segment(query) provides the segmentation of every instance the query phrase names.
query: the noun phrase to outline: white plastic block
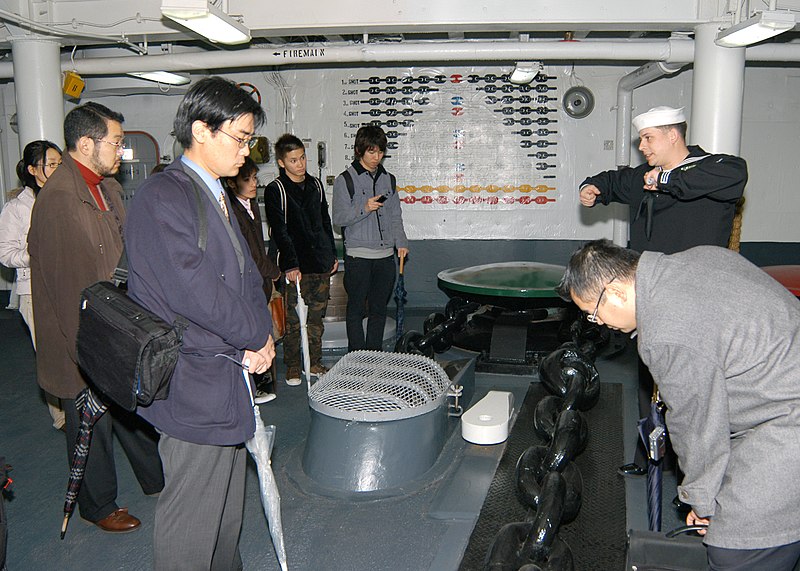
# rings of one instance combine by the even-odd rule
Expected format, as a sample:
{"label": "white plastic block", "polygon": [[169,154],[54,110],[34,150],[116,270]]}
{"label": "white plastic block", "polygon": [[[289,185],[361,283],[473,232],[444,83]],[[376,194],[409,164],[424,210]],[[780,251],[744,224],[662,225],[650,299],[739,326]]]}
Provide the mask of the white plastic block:
{"label": "white plastic block", "polygon": [[486,396],[464,413],[461,418],[462,436],[468,442],[481,445],[491,445],[503,442],[508,438],[510,420],[514,411],[514,398],[512,392],[498,391],[489,391]]}

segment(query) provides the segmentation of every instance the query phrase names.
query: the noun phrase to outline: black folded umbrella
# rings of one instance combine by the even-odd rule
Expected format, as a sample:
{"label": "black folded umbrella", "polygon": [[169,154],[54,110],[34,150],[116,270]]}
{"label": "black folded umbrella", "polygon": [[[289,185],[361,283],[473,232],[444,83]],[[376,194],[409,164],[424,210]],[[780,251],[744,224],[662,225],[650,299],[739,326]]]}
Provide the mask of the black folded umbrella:
{"label": "black folded umbrella", "polygon": [[94,425],[103,415],[107,411],[107,407],[88,387],[81,391],[76,399],[76,406],[80,411],[81,422],[74,450],[64,507],[64,518],[61,531],[61,540],[64,538],[70,517],[73,512],[84,474]]}
{"label": "black folded umbrella", "polygon": [[396,341],[399,340],[403,333],[404,327],[404,309],[407,299],[407,293],[404,284],[404,264],[405,256],[401,256],[399,260],[399,273],[394,294],[394,298],[396,303]]}
{"label": "black folded umbrella", "polygon": [[654,387],[654,392],[651,401],[650,412],[648,416],[639,420],[638,429],[646,450],[648,458],[647,486],[648,508],[648,523],[650,531],[661,531],[662,509],[662,459],[665,451],[666,435],[666,427],[664,419],[664,405],[660,398],[657,387]]}

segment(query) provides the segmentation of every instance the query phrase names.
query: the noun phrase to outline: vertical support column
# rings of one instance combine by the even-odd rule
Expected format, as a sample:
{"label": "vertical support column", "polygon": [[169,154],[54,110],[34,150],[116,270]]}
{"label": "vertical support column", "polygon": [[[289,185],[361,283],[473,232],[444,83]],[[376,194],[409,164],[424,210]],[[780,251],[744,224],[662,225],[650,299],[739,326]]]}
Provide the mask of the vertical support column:
{"label": "vertical support column", "polygon": [[730,48],[717,46],[714,41],[719,30],[719,24],[700,24],[695,29],[695,54],[692,99],[692,110],[689,131],[689,138],[692,143],[700,145],[708,152],[738,155],[740,150],[744,85],[745,48]]}
{"label": "vertical support column", "polygon": [[20,153],[26,144],[33,140],[46,139],[54,142],[63,148],[64,144],[63,126],[64,114],[64,106],[61,83],[60,44],[56,41],[34,38],[15,38],[11,40],[14,66],[14,81],[19,135]]}

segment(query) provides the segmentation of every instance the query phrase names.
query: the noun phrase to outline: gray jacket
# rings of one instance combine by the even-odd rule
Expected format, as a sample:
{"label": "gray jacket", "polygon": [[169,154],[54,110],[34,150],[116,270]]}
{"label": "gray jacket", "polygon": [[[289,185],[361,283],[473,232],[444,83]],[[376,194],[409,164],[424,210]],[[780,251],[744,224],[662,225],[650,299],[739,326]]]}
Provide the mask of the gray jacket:
{"label": "gray jacket", "polygon": [[643,252],[636,274],[636,314],[639,337],[639,353],[658,384],[668,408],[666,422],[685,477],[678,491],[681,499],[692,506],[699,517],[712,517],[705,543],[722,548],[753,549],[780,546],[800,540],[800,393],[800,302],[772,278],[737,254],[719,247],[702,246],[669,256],[653,252]]}
{"label": "gray jacket", "polygon": [[[404,230],[399,196],[392,183],[393,178],[380,164],[374,178],[357,160],[346,169],[353,181],[353,196],[351,197],[343,172],[335,179],[332,208],[332,223],[342,228],[346,248],[358,247],[379,250],[390,248],[408,248],[408,241]],[[381,194],[387,195],[387,199],[377,211],[367,212],[365,208],[368,199]]]}

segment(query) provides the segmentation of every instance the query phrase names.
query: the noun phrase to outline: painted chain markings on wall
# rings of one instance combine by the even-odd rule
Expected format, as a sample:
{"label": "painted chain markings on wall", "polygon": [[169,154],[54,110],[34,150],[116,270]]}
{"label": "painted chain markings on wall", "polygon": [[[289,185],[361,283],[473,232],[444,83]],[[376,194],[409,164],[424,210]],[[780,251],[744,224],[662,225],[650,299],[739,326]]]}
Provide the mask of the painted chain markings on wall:
{"label": "painted chain markings on wall", "polygon": [[346,159],[352,160],[354,135],[361,124],[370,123],[382,127],[387,135],[387,168],[397,176],[400,199],[413,210],[495,210],[541,207],[558,201],[558,149],[559,141],[556,76],[540,72],[529,85],[510,84],[507,74],[473,69],[448,73],[410,71],[406,74],[371,75],[367,77],[350,76],[342,80],[341,92]]}
{"label": "painted chain markings on wall", "polygon": [[399,186],[398,191],[412,194],[416,192],[429,193],[433,192],[444,193],[450,192],[459,193],[471,192],[476,193],[484,191],[489,193],[506,192],[504,193],[519,192],[526,193],[535,192],[544,193],[550,191],[555,191],[556,188],[541,184],[534,187],[530,185],[512,186],[508,185],[504,186],[490,185],[487,186],[475,185],[468,187],[461,185],[453,187],[442,185],[434,187],[427,185],[419,187],[411,185]]}

